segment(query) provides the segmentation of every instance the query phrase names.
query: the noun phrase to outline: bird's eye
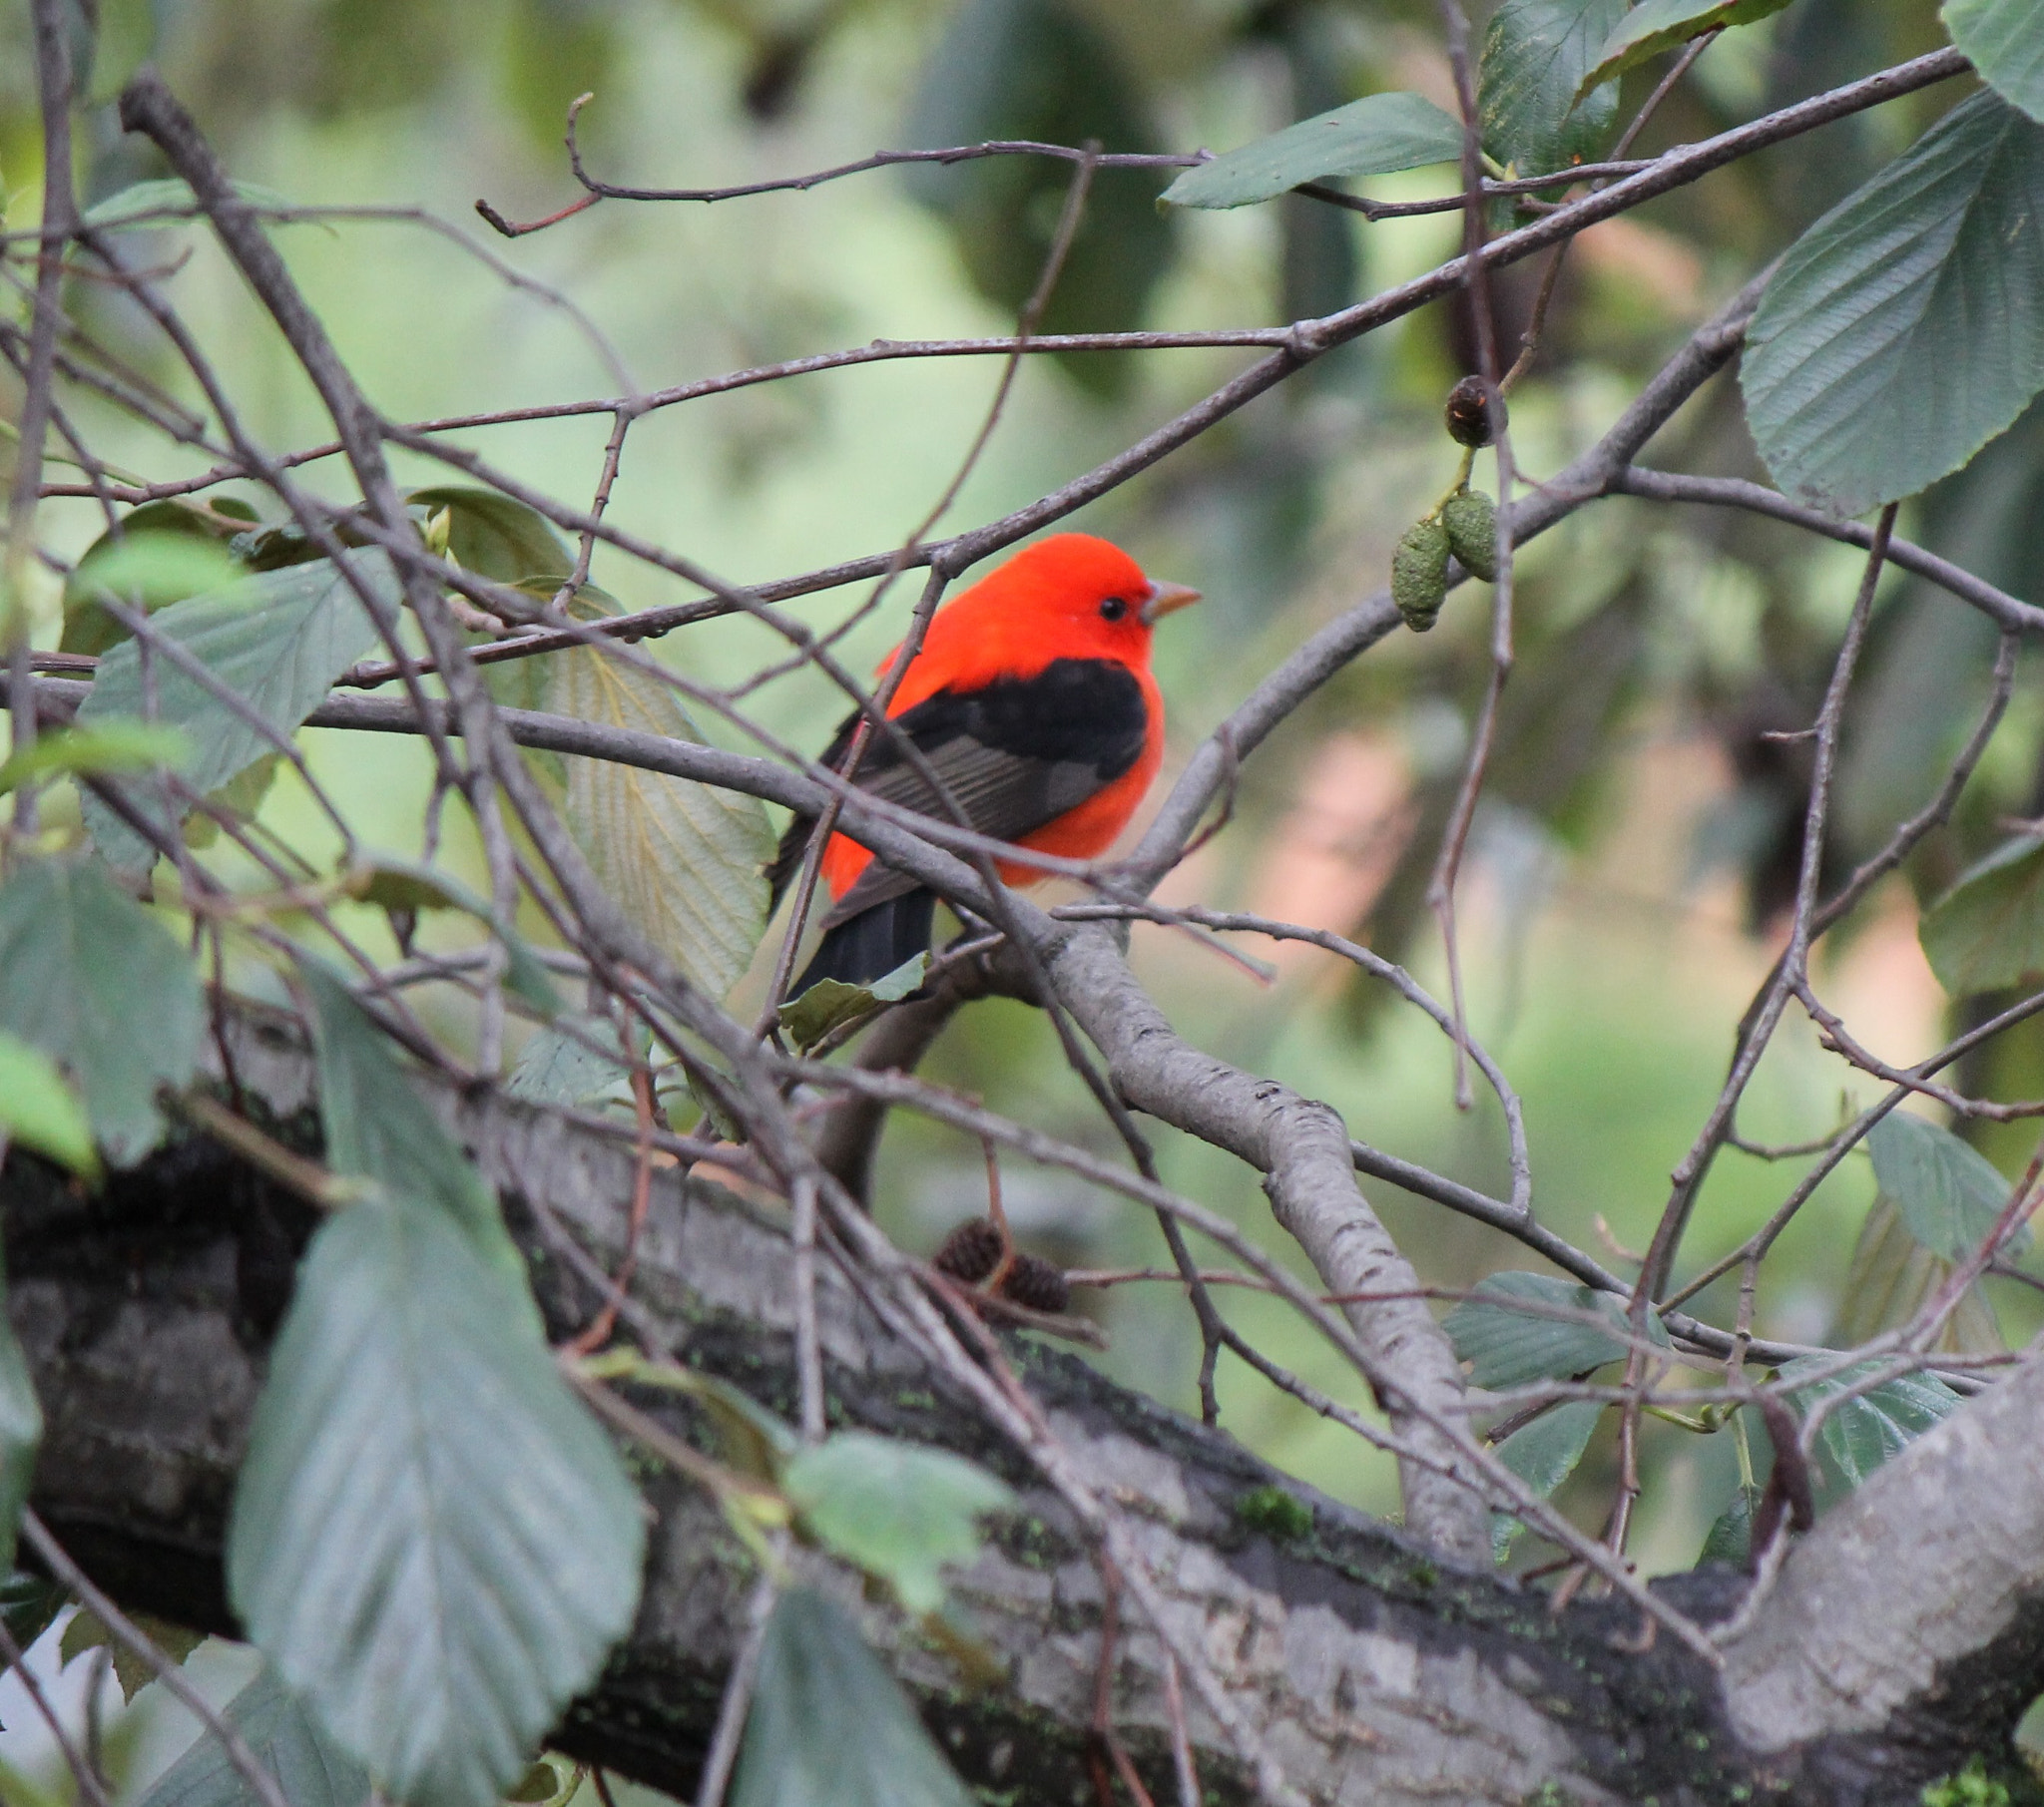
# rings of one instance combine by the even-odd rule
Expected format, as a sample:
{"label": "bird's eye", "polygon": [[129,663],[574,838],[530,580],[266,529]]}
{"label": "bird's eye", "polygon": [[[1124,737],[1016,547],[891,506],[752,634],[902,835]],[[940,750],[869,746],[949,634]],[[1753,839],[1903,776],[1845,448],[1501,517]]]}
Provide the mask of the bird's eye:
{"label": "bird's eye", "polygon": [[1124,599],[1117,597],[1109,597],[1100,604],[1099,611],[1102,619],[1111,623],[1124,619],[1128,612],[1128,605]]}

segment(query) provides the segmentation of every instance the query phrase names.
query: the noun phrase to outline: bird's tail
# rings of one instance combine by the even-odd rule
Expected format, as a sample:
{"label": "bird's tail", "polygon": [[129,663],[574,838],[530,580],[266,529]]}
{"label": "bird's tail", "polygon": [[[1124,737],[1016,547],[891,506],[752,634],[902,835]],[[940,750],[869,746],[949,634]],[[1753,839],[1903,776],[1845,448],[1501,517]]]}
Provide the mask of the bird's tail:
{"label": "bird's tail", "polygon": [[810,962],[790,989],[789,996],[798,996],[820,980],[830,979],[861,986],[887,975],[920,952],[927,952],[933,928],[935,897],[929,890],[917,888],[869,907],[826,931]]}

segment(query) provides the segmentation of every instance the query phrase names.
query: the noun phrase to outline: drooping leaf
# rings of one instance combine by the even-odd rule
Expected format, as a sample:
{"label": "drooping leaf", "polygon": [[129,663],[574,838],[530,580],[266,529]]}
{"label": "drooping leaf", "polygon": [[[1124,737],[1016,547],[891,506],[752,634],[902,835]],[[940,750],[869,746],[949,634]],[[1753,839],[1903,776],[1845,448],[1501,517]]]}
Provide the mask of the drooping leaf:
{"label": "drooping leaf", "polygon": [[199,980],[190,959],[164,925],[90,861],[17,860],[0,894],[0,1027],[55,1060],[79,1087],[99,1145],[117,1167],[139,1161],[156,1143],[163,1129],[154,1099],[159,1086],[184,1086],[196,1064],[204,1022]]}
{"label": "drooping leaf", "polygon": [[[375,1181],[388,1195],[436,1207],[468,1237],[479,1256],[514,1285],[523,1285],[526,1270],[489,1186],[434,1115],[413,1073],[394,1054],[390,1043],[341,983],[319,964],[305,959],[298,968],[311,1004],[327,1164],[336,1172]],[[522,1308],[528,1323],[537,1322],[528,1300]]]}
{"label": "drooping leaf", "polygon": [[787,1466],[783,1484],[807,1531],[839,1556],[889,1582],[906,1609],[920,1614],[934,1611],[944,1599],[943,1566],[971,1561],[982,1541],[976,1522],[979,1515],[1013,1506],[1013,1491],[986,1470],[953,1455],[861,1431],[843,1431],[800,1453]]}
{"label": "drooping leaf", "polygon": [[161,765],[180,766],[192,756],[191,740],[179,729],[166,724],[114,717],[91,728],[68,727],[42,733],[32,747],[0,762],[0,795],[22,783],[61,775],[133,772]]}
{"label": "drooping leaf", "polygon": [[[188,183],[178,177],[137,182],[96,204],[84,217],[84,225],[103,230],[116,230],[171,224],[181,215],[203,217],[203,211]],[[256,184],[237,181],[232,186],[241,199],[256,209],[287,212],[293,205],[290,200],[273,190]]]}
{"label": "drooping leaf", "polygon": [[813,1589],[798,1586],[783,1594],[776,1604],[763,1645],[754,1699],[730,1799],[732,1807],[968,1807],[972,1798],[936,1748],[897,1685],[864,1644],[856,1623],[842,1607]]}
{"label": "drooping leaf", "polygon": [[517,585],[521,580],[566,578],[574,568],[574,556],[545,517],[527,505],[494,491],[469,486],[435,486],[409,492],[407,504],[426,509],[430,521],[446,515],[446,552],[465,569],[506,584]]}
{"label": "drooping leaf", "polygon": [[535,1745],[632,1622],[645,1544],[638,1500],[617,1453],[566,1386],[537,1327],[526,1290],[483,1259],[459,1219],[436,1202],[389,1192],[342,1208],[315,1235],[274,1350],[234,1499],[226,1556],[231,1596],[251,1636],[330,1735],[362,1762],[396,1801],[444,1807],[487,1807],[524,1771]]}
{"label": "drooping leaf", "polygon": [[[177,644],[277,734],[288,736],[324,697],[332,682],[377,642],[374,624],[339,571],[321,563],[251,576],[231,588],[173,604],[152,620],[157,632]],[[114,717],[150,717],[182,727],[195,748],[187,779],[200,792],[211,792],[274,747],[274,741],[203,683],[160,653],[151,660],[156,707],[146,708],[140,649],[131,639],[107,653],[77,719],[86,726]],[[154,864],[154,850],[110,810],[89,801],[85,813],[95,840],[112,863],[130,869]],[[351,560],[363,580],[395,603],[396,581],[386,554],[359,550]],[[132,796],[145,813],[162,821],[162,805],[137,789]]]}
{"label": "drooping leaf", "polygon": [[44,1425],[43,1416],[26,1359],[6,1312],[4,1286],[0,1286],[0,1574],[12,1574],[20,1516],[28,1498]]}
{"label": "drooping leaf", "polygon": [[1576,97],[1606,43],[1625,18],[1628,0],[1504,0],[1488,27],[1479,71],[1478,108],[1485,151],[1520,176],[1539,175],[1596,159],[1616,119],[1619,93],[1613,84],[1600,85],[1579,102]]}
{"label": "drooping leaf", "polygon": [[[1164,148],[1146,96],[1114,45],[1093,25],[1089,9],[1061,0],[968,0],[952,12],[948,28],[920,77],[908,127],[908,143],[933,148],[1015,138],[1077,147],[1094,140],[1109,152],[1154,152]],[[1066,161],[1006,156],[942,167],[914,166],[903,174],[911,194],[943,220],[973,287],[1001,308],[1013,311],[1033,292],[1041,276],[1073,170]],[[1101,171],[1090,189],[1086,212],[1040,324],[1045,333],[1137,328],[1172,257],[1175,226],[1155,209],[1161,180],[1155,172]],[[1098,394],[1117,394],[1133,373],[1126,357],[1060,353],[1060,367]]]}
{"label": "drooping leaf", "polygon": [[[1932,1252],[1909,1229],[1893,1199],[1884,1192],[1876,1196],[1863,1223],[1839,1295],[1838,1310],[1825,1341],[1831,1347],[1851,1348],[1910,1322],[1951,1277],[1954,1263]],[[1994,1309],[1977,1282],[1967,1287],[1931,1349],[1935,1352],[1985,1353],[2006,1347]]]}
{"label": "drooping leaf", "polygon": [[794,999],[780,1005],[777,1015],[782,1030],[799,1049],[807,1050],[837,1027],[856,1020],[882,1005],[902,1001],[921,987],[930,959],[924,951],[880,978],[861,986],[831,979],[820,980]]}
{"label": "drooping leaf", "polygon": [[1706,33],[1758,21],[1784,9],[1790,0],[1641,0],[1606,41],[1578,89],[1579,98],[1593,88],[1618,77],[1630,69]]}
{"label": "drooping leaf", "polygon": [[[1624,1356],[1629,1327],[1624,1300],[1558,1276],[1512,1271],[1491,1275],[1476,1287],[1472,1296],[1449,1313],[1443,1323],[1459,1360],[1472,1364],[1471,1382],[1480,1388],[1495,1389],[1578,1374]],[[1649,1314],[1651,1340],[1666,1345],[1667,1337],[1657,1315]],[[1557,1312],[1602,1320],[1608,1330],[1592,1322],[1570,1321]]]}
{"label": "drooping leaf", "polygon": [[119,539],[110,533],[97,540],[80,559],[65,583],[62,652],[101,655],[128,636],[100,604],[104,591],[149,613],[232,582],[241,569],[228,544],[248,527],[232,510],[238,506],[225,497],[210,507],[181,499],[164,499],[140,505],[121,518]]}
{"label": "drooping leaf", "polygon": [[[1866,1140],[1881,1194],[1893,1200],[1911,1234],[1925,1247],[1948,1261],[1957,1261],[1975,1252],[2009,1202],[2012,1184],[1977,1151],[1947,1129],[1911,1114],[1893,1110],[1876,1123]],[[2030,1233],[2025,1226],[2006,1245],[2011,1253],[2029,1246]]]}
{"label": "drooping leaf", "polygon": [[1753,1522],[1763,1496],[1763,1488],[1742,1483],[1736,1486],[1733,1499],[1711,1526],[1698,1560],[1699,1566],[1714,1562],[1743,1568],[1750,1559]]}
{"label": "drooping leaf", "polygon": [[[1577,1467],[1602,1414],[1602,1403],[1592,1400],[1564,1401],[1520,1428],[1494,1450],[1499,1460],[1543,1499],[1550,1497]],[[1492,1514],[1493,1558],[1502,1564],[1524,1526],[1522,1521],[1506,1512]]]}
{"label": "drooping leaf", "polygon": [[70,1602],[68,1589],[41,1576],[17,1570],[0,1577],[0,1620],[24,1652],[30,1648]]}
{"label": "drooping leaf", "polygon": [[1182,173],[1160,199],[1167,204],[1206,209],[1232,208],[1271,199],[1307,182],[1391,173],[1461,159],[1463,133],[1460,123],[1421,96],[1401,91],[1370,95],[1296,124]]}
{"label": "drooping leaf", "polygon": [[87,1113],[49,1055],[9,1032],[0,1031],[0,1138],[42,1154],[90,1180],[99,1177],[100,1165]]}
{"label": "drooping leaf", "polygon": [[[223,1710],[222,1717],[238,1731],[292,1807],[363,1807],[371,1791],[367,1770],[325,1734],[267,1665]],[[183,1756],[153,1784],[136,1807],[259,1807],[259,1798],[234,1765],[219,1739],[203,1731]]]}
{"label": "drooping leaf", "polygon": [[1910,149],[1810,227],[1785,256],[1749,329],[1742,379],[1750,427],[1767,466],[1785,491],[1844,516],[1916,493],[1957,468],[2016,418],[2044,381],[2044,128],[1985,91],[1954,107]]}
{"label": "drooping leaf", "polygon": [[[1924,1373],[1888,1381],[1835,1407],[1823,1421],[1814,1451],[1815,1488],[1818,1511],[1824,1510],[1860,1484],[1876,1468],[1959,1406],[1959,1396],[1942,1382]],[[1844,1390],[1878,1363],[1867,1363],[1811,1384],[1790,1395],[1790,1402],[1799,1415],[1807,1418],[1817,1401]],[[1781,1377],[1786,1383],[1830,1358],[1820,1356],[1802,1358],[1782,1368]]]}
{"label": "drooping leaf", "polygon": [[1919,935],[1927,960],[1946,991],[1956,998],[2013,986],[2044,970],[2044,836],[2025,834],[2008,841],[1967,870],[1920,918]]}
{"label": "drooping leaf", "polygon": [[2005,99],[2035,119],[2044,121],[2044,34],[2039,34],[2036,10],[2027,0],[1944,0],[1943,18],[1954,45],[1963,52],[1981,77]]}
{"label": "drooping leaf", "polygon": [[[765,871],[774,840],[760,801],[674,776],[593,758],[568,759],[566,821],[603,885],[636,925],[706,992],[720,999],[749,966],[766,919],[767,886]],[[670,685],[595,649],[577,648],[548,657],[548,708],[576,718],[689,741],[701,741],[696,725]]]}

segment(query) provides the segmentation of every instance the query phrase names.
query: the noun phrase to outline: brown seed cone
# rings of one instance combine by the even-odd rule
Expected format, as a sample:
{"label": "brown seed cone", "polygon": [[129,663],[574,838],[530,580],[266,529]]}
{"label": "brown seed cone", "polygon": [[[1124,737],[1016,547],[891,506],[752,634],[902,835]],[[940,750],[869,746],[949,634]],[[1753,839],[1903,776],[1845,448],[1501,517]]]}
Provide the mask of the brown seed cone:
{"label": "brown seed cone", "polygon": [[963,1220],[951,1230],[932,1257],[932,1264],[941,1271],[967,1284],[977,1284],[993,1272],[1004,1252],[1003,1240],[996,1226],[984,1216]]}
{"label": "brown seed cone", "polygon": [[1018,1252],[999,1289],[1002,1296],[1019,1305],[1047,1314],[1063,1314],[1069,1307],[1070,1289],[1064,1271],[1055,1264],[1039,1256]]}
{"label": "brown seed cone", "polygon": [[[1483,378],[1473,374],[1462,378],[1451,391],[1445,409],[1446,426],[1451,438],[1465,447],[1480,448],[1491,444],[1492,434]],[[1499,420],[1504,420],[1505,405],[1501,393],[1498,399]]]}

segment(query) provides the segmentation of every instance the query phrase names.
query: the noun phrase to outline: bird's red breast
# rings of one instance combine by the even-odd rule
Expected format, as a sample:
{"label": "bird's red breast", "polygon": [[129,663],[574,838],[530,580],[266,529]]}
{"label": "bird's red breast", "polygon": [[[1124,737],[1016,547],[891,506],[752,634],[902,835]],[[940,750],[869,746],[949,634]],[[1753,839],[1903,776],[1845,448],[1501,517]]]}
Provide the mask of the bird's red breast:
{"label": "bird's red breast", "polygon": [[[1120,835],[1157,774],[1164,746],[1164,708],[1150,665],[1152,626],[1158,616],[1196,598],[1181,586],[1153,584],[1126,552],[1094,536],[1070,533],[1031,546],[939,609],[886,711],[913,736],[981,831],[1038,851],[1075,859],[1099,855]],[[843,901],[873,860],[867,849],[839,833],[826,849],[821,872],[834,898]],[[877,739],[871,741],[857,781],[885,792],[885,772],[903,763]],[[1000,874],[1011,885],[1037,882],[1041,870],[1003,860]]]}

